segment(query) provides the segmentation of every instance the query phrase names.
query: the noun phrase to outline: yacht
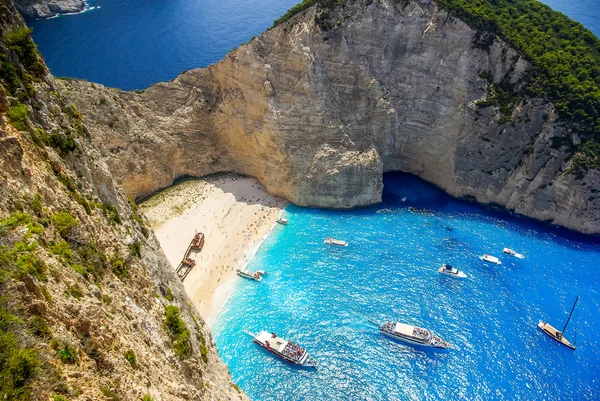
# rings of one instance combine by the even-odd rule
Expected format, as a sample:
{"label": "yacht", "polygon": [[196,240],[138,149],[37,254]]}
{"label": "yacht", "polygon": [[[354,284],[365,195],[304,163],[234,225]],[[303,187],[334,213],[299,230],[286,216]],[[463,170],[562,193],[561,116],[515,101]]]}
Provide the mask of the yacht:
{"label": "yacht", "polygon": [[525,257],[525,256],[509,248],[504,248],[503,251],[504,253],[515,257],[520,259],[524,259]]}
{"label": "yacht", "polygon": [[267,274],[268,273],[264,270],[258,270],[255,272],[261,276],[266,276]]}
{"label": "yacht", "polygon": [[287,225],[288,223],[288,219],[281,217],[277,219],[276,222],[283,225]]}
{"label": "yacht", "polygon": [[573,350],[577,347],[569,341],[564,337],[564,333],[571,319],[577,303],[578,301],[578,296],[577,296],[567,320],[561,332],[548,323],[541,320],[539,321],[538,326],[544,333],[556,341],[563,345],[564,345]]}
{"label": "yacht", "polygon": [[284,361],[300,366],[317,368],[318,363],[306,350],[306,349],[292,342],[279,337],[274,333],[270,333],[263,330],[257,333],[252,333],[245,330],[243,331],[253,337],[253,342]]}
{"label": "yacht", "polygon": [[326,244],[338,246],[348,247],[348,243],[346,241],[334,239],[332,238],[326,238],[324,242]]}
{"label": "yacht", "polygon": [[262,281],[262,276],[257,272],[252,272],[248,270],[244,269],[237,269],[237,274],[242,277],[256,281]]}
{"label": "yacht", "polygon": [[485,262],[493,263],[499,265],[503,263],[497,258],[493,256],[486,254],[480,257],[480,259]]}
{"label": "yacht", "polygon": [[466,274],[453,267],[452,266],[447,264],[443,264],[438,270],[439,273],[442,274],[452,277],[459,278],[466,278],[467,276]]}
{"label": "yacht", "polygon": [[373,321],[369,321],[374,325],[378,326],[382,334],[388,337],[410,344],[443,349],[451,348],[452,344],[435,335],[431,330],[415,326],[397,322],[386,322],[381,325]]}

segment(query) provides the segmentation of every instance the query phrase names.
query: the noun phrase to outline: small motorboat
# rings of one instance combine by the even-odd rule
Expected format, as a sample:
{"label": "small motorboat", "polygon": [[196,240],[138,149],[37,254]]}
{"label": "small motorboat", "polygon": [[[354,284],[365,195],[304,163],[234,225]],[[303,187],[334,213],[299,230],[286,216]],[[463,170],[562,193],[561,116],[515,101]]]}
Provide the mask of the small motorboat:
{"label": "small motorboat", "polygon": [[346,241],[334,239],[332,238],[326,238],[324,242],[325,244],[338,246],[342,246],[347,247],[348,245],[348,243]]}
{"label": "small motorboat", "polygon": [[283,225],[287,225],[288,223],[288,219],[281,217],[277,219],[276,222]]}
{"label": "small motorboat", "polygon": [[317,367],[318,363],[313,357],[309,355],[306,349],[292,342],[279,337],[274,333],[270,333],[263,330],[255,334],[245,330],[243,331],[253,337],[253,342],[274,355],[285,361],[299,366],[315,368]]}
{"label": "small motorboat", "polygon": [[377,326],[383,335],[410,344],[443,349],[452,348],[452,344],[435,335],[431,330],[407,324],[395,322],[386,322],[380,325],[373,321],[369,320],[369,322]]}
{"label": "small motorboat", "polygon": [[442,274],[452,277],[459,278],[466,278],[467,276],[466,274],[453,267],[452,266],[447,264],[443,264],[438,270],[439,273]]}
{"label": "small motorboat", "polygon": [[255,272],[262,276],[266,276],[267,274],[268,273],[264,270],[258,270]]}
{"label": "small motorboat", "polygon": [[513,256],[520,259],[524,259],[525,257],[525,256],[509,248],[505,248],[504,247],[503,252],[511,256]]}
{"label": "small motorboat", "polygon": [[252,272],[248,270],[244,269],[238,269],[237,272],[238,275],[244,278],[250,279],[256,281],[262,281],[262,276],[257,272]]}
{"label": "small motorboat", "polygon": [[480,259],[485,262],[493,263],[499,265],[503,263],[497,258],[493,256],[486,254],[480,257]]}

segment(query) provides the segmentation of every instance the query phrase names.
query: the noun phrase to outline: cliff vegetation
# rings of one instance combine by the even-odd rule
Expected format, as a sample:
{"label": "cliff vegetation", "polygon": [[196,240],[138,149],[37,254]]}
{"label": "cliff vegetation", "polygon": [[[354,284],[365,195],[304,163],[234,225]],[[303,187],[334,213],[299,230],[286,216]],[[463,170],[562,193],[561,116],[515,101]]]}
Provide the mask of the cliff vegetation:
{"label": "cliff vegetation", "polygon": [[482,33],[482,43],[489,45],[493,42],[493,37],[498,36],[519,51],[534,66],[534,71],[529,78],[525,93],[530,96],[541,96],[553,102],[557,109],[562,120],[570,122],[575,131],[584,140],[574,161],[574,169],[600,168],[600,40],[580,24],[536,0],[438,0],[439,5],[453,15],[465,22]]}

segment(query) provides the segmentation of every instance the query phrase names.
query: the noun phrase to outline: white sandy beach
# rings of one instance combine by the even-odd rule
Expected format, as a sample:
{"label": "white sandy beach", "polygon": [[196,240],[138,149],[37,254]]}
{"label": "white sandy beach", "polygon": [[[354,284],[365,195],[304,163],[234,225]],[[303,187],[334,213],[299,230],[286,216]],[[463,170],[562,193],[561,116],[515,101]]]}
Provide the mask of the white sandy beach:
{"label": "white sandy beach", "polygon": [[184,280],[184,286],[189,297],[208,323],[212,324],[216,315],[233,289],[237,278],[235,270],[245,265],[254,254],[259,245],[269,233],[287,202],[283,199],[269,195],[264,188],[256,179],[233,174],[220,174],[202,179],[190,180],[164,190],[142,203],[141,208],[148,219],[167,257],[174,269],[179,265],[195,233],[202,232],[205,236],[205,245],[200,253],[191,252],[190,256],[197,263]]}

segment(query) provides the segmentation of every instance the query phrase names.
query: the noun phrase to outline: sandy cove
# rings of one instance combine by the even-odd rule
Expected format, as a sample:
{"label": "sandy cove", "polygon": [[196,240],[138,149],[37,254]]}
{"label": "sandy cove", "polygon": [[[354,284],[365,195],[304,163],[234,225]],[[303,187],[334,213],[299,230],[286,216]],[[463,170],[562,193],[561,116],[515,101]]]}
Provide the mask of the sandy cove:
{"label": "sandy cove", "polygon": [[235,270],[247,264],[260,244],[269,233],[287,202],[282,198],[271,196],[256,179],[233,174],[220,174],[201,179],[187,180],[156,194],[142,203],[141,208],[148,219],[163,250],[174,269],[179,265],[195,232],[202,232],[205,236],[205,243],[201,253],[191,252],[190,257],[197,263],[184,280],[184,286],[188,295],[203,317],[211,324],[234,287],[236,274]]}

